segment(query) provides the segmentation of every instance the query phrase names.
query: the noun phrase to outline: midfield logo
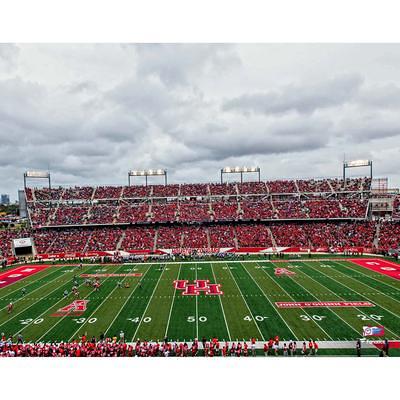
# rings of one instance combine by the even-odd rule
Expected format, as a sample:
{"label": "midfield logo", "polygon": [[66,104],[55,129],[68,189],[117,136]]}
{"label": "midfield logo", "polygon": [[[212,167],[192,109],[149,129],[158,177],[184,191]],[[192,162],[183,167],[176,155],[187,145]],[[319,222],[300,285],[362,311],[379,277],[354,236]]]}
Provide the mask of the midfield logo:
{"label": "midfield logo", "polygon": [[203,292],[207,295],[223,295],[220,284],[210,284],[208,280],[194,280],[193,284],[188,283],[188,280],[174,280],[174,288],[182,291],[182,295],[191,296],[196,296]]}
{"label": "midfield logo", "polygon": [[88,300],[74,300],[72,303],[57,310],[58,311],[50,316],[52,316],[56,317],[69,315],[72,316],[78,316],[82,315],[87,308],[87,306]]}

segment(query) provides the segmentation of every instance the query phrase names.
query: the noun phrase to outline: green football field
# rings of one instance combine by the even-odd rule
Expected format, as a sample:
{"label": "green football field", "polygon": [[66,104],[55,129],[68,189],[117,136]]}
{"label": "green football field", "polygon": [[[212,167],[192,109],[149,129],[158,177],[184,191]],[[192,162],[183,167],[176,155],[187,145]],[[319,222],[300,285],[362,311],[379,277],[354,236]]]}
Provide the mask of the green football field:
{"label": "green football field", "polygon": [[[224,341],[248,340],[253,337],[261,342],[277,335],[283,340],[348,341],[361,338],[364,325],[382,325],[385,329],[385,339],[400,339],[400,281],[375,272],[344,260],[303,260],[277,262],[263,261],[152,263],[109,265],[84,265],[82,271],[75,265],[62,266],[58,265],[50,266],[33,275],[0,289],[0,329],[6,336],[22,334],[25,341],[70,341],[83,335],[99,337],[102,332],[107,336],[118,336],[123,330],[126,341],[134,341],[139,338],[154,341],[166,338],[180,341],[216,337]],[[276,302],[328,302],[346,301],[369,302],[372,306],[356,307],[277,308]],[[213,288],[222,295],[208,293],[201,289],[198,295],[183,295],[186,286],[194,285],[196,281],[208,281],[205,285],[219,284]],[[100,278],[101,285],[98,291],[87,285],[81,274],[122,274],[121,277],[106,276]],[[83,305],[83,311],[63,309],[77,300]],[[74,276],[78,277],[79,297],[75,297],[71,292]],[[283,268],[294,275],[277,275],[277,268]],[[8,314],[7,305],[14,302],[14,310]],[[173,284],[176,280],[185,281],[181,287]],[[66,298],[63,294],[66,288],[70,292]],[[22,288],[26,288],[26,295],[22,294]],[[122,283],[122,288],[117,286],[118,281]]]}

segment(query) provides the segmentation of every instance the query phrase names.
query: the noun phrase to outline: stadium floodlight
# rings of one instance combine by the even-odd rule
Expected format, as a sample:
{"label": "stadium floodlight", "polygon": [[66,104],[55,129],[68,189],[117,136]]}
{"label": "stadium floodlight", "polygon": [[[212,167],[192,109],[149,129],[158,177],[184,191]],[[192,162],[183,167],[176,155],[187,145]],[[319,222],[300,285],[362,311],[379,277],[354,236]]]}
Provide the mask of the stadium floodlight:
{"label": "stadium floodlight", "polygon": [[355,161],[351,161],[345,162],[347,168],[352,167],[358,167],[371,166],[369,165],[373,162],[369,160],[353,160]]}
{"label": "stadium floodlight", "polygon": [[29,178],[46,178],[46,179],[50,176],[49,172],[37,171],[26,171],[25,174],[26,177]]}
{"label": "stadium floodlight", "polygon": [[51,188],[51,181],[50,172],[34,170],[29,170],[24,173],[24,188],[26,188],[26,180],[29,179],[44,179],[48,180],[49,188],[50,190]]}
{"label": "stadium floodlight", "polygon": [[132,170],[128,172],[128,182],[129,186],[131,185],[130,181],[132,176],[133,177],[145,177],[146,181],[146,185],[147,187],[148,177],[151,176],[164,176],[165,178],[165,186],[167,183],[167,170],[165,169],[148,169],[146,170]]}
{"label": "stadium floodlight", "polygon": [[372,173],[372,167],[373,163],[372,160],[353,160],[351,161],[344,161],[343,164],[343,174],[344,186],[346,186],[346,169],[349,168],[368,167],[370,167],[370,178],[372,179],[373,174]]}
{"label": "stadium floodlight", "polygon": [[243,173],[258,173],[258,181],[260,181],[260,168],[258,167],[249,167],[245,166],[241,167],[238,166],[234,167],[225,167],[221,169],[221,185],[223,182],[223,174],[232,173],[239,173],[241,177],[241,183],[243,183]]}

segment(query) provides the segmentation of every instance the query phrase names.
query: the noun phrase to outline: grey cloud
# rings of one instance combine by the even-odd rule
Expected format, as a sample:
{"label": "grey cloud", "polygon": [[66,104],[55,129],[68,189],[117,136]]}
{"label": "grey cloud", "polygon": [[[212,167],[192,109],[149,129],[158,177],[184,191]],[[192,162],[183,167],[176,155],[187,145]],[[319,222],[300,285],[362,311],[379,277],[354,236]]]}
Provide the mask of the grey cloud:
{"label": "grey cloud", "polygon": [[337,106],[343,103],[351,100],[354,95],[359,89],[363,81],[360,75],[355,74],[337,77],[317,84],[308,84],[304,85],[294,84],[285,86],[277,90],[243,95],[224,102],[222,106],[222,110],[227,111],[236,111],[244,113],[278,114],[295,110],[300,113],[309,113],[321,108]]}

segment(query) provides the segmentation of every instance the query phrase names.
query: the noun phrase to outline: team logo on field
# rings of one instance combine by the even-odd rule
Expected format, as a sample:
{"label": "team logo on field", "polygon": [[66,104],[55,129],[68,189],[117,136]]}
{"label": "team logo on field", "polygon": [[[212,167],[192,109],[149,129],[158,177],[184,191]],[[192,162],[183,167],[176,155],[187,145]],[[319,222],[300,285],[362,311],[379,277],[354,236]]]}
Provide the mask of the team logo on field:
{"label": "team logo on field", "polygon": [[295,275],[297,274],[293,271],[289,271],[288,269],[284,268],[275,268],[274,272],[276,276],[285,275]]}
{"label": "team logo on field", "polygon": [[174,280],[174,288],[182,291],[182,295],[196,296],[203,292],[207,295],[223,295],[220,284],[210,284],[208,280],[194,280],[194,283],[191,283],[187,280]]}
{"label": "team logo on field", "polygon": [[73,302],[57,310],[58,311],[50,316],[52,316],[56,317],[69,315],[70,316],[78,316],[82,315],[87,308],[87,306],[88,300],[74,300]]}

